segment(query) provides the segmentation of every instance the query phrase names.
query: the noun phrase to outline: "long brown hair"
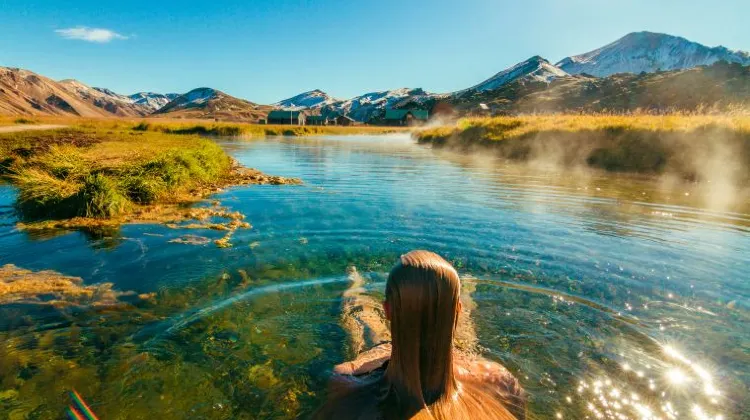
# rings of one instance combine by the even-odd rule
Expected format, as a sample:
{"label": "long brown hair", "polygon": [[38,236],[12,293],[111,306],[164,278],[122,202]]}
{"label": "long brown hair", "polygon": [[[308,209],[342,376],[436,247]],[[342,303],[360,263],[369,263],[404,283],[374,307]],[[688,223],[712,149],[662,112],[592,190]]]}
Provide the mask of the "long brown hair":
{"label": "long brown hair", "polygon": [[431,252],[418,250],[403,255],[390,273],[386,287],[386,304],[390,314],[392,342],[391,358],[384,373],[376,376],[372,381],[333,397],[314,417],[319,418],[346,419],[434,419],[511,420],[516,418],[502,405],[502,399],[491,390],[477,383],[457,381],[454,369],[453,340],[460,310],[460,279],[455,269],[440,256]]}

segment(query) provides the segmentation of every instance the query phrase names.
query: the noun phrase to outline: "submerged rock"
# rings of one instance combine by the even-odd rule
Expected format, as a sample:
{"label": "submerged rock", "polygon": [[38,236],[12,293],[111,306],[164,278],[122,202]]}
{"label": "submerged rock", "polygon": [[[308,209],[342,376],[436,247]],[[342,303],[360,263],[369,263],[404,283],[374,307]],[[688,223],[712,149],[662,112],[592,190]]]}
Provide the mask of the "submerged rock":
{"label": "submerged rock", "polygon": [[272,367],[268,364],[264,364],[260,365],[255,365],[248,368],[248,380],[250,384],[262,390],[268,390],[278,385],[280,381],[275,374]]}
{"label": "submerged rock", "polygon": [[62,306],[77,305],[108,306],[140,300],[150,299],[153,295],[139,295],[134,292],[125,292],[114,290],[112,283],[102,283],[90,285],[85,285],[80,277],[67,276],[51,270],[47,270],[35,272],[17,267],[11,263],[0,267],[0,306],[12,304],[32,304]]}
{"label": "submerged rock", "polygon": [[220,340],[227,341],[232,343],[236,343],[239,339],[239,334],[237,331],[229,330],[223,330],[214,334],[213,337],[216,340]]}
{"label": "submerged rock", "polygon": [[257,185],[299,185],[303,182],[298,178],[289,178],[278,176],[268,175],[254,168],[247,168],[235,163],[230,178],[233,184],[246,185],[250,184]]}
{"label": "submerged rock", "polygon": [[167,242],[172,243],[185,244],[194,245],[205,245],[211,242],[209,238],[201,236],[187,234],[169,241]]}

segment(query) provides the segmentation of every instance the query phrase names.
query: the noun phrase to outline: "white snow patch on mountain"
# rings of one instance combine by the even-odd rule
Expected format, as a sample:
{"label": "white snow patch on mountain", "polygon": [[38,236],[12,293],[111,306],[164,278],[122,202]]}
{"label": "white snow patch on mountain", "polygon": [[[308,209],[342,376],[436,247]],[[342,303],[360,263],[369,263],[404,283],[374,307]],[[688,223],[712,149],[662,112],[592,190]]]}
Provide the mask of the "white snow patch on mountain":
{"label": "white snow patch on mountain", "polygon": [[493,90],[512,82],[521,79],[531,81],[550,83],[554,79],[570,75],[566,72],[550,63],[545,59],[539,56],[535,56],[500,72],[479,84],[467,89],[457,92],[453,95],[460,95],[469,91],[478,92]]}
{"label": "white snow patch on mountain", "polygon": [[192,108],[199,108],[205,105],[211,100],[220,98],[223,93],[214,89],[205,87],[201,87],[192,90],[175,98],[167,104],[163,106],[157,111],[164,112],[169,112],[177,110]]}
{"label": "white snow patch on mountain", "polygon": [[318,89],[302,93],[291,98],[286,99],[276,103],[273,106],[284,109],[289,110],[312,109],[319,108],[342,101],[333,97]]}
{"label": "white snow patch on mountain", "polygon": [[198,88],[193,90],[183,95],[183,97],[187,103],[195,105],[200,105],[217,96],[217,91],[213,89],[209,88]]}
{"label": "white snow patch on mountain", "polygon": [[415,89],[407,88],[401,88],[399,89],[367,93],[344,101],[337,102],[321,107],[321,114],[336,114],[347,115],[357,121],[366,122],[373,118],[385,113],[385,109],[395,108],[408,101],[420,102],[431,98],[432,95],[419,88]]}
{"label": "white snow patch on mountain", "polygon": [[690,68],[703,65],[710,65],[720,60],[739,63],[743,65],[750,65],[750,56],[747,52],[730,50],[722,46],[712,48],[688,40],[684,38],[665,34],[648,32],[634,32],[612,43],[587,53],[566,58],[557,63],[558,67],[571,74],[579,74],[584,73],[599,77],[604,77],[618,73],[629,73],[652,72],[660,70],[673,70]]}
{"label": "white snow patch on mountain", "polygon": [[139,92],[128,96],[135,103],[146,107],[152,111],[155,111],[161,108],[174,99],[181,95],[174,93],[163,94],[151,92]]}
{"label": "white snow patch on mountain", "polygon": [[127,96],[118,94],[109,89],[96,87],[93,87],[93,89],[110,98],[117,101],[130,104],[135,103],[132,99]]}
{"label": "white snow patch on mountain", "polygon": [[106,88],[98,88],[89,86],[79,81],[72,79],[67,79],[59,81],[59,83],[70,92],[84,98],[99,100],[107,100],[119,102],[127,104],[134,104],[133,100],[126,96],[118,94]]}

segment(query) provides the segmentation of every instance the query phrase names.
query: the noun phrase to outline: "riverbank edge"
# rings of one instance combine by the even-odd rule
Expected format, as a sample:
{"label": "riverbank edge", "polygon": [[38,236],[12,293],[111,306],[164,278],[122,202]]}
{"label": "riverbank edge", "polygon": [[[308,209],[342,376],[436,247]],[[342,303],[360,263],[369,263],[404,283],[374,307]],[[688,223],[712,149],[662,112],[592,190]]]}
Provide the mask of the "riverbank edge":
{"label": "riverbank edge", "polygon": [[709,180],[718,167],[734,180],[750,180],[750,117],[694,116],[557,116],[542,116],[479,118],[462,119],[454,125],[414,130],[412,136],[418,143],[465,153],[477,152],[484,153],[490,152],[499,157],[515,161],[540,161],[563,167],[589,167],[614,172],[650,174],[670,173],[691,181]]}
{"label": "riverbank edge", "polygon": [[[303,185],[302,179],[268,175],[256,169],[244,167],[233,159],[230,172],[214,183],[205,183],[187,194],[182,194],[179,199],[174,201],[135,206],[130,212],[108,218],[77,217],[65,219],[54,219],[29,222],[18,222],[16,226],[18,230],[33,233],[62,230],[82,230],[100,232],[118,228],[126,224],[162,224],[173,229],[206,229],[225,232],[224,236],[214,242],[218,247],[225,248],[233,247],[230,241],[236,230],[252,228],[251,224],[245,221],[245,215],[239,212],[234,212],[225,207],[217,200],[209,202],[210,196],[229,188],[246,185]],[[204,207],[194,207],[203,201],[211,205]]]}
{"label": "riverbank edge", "polygon": [[83,129],[79,127],[54,130],[34,130],[4,134],[0,139],[0,177],[20,191],[15,206],[20,218],[16,229],[30,233],[60,230],[80,230],[107,237],[123,224],[142,223],[162,223],[172,228],[187,229],[202,228],[227,232],[225,236],[215,242],[218,247],[229,247],[231,235],[238,229],[251,227],[242,214],[228,210],[215,201],[209,206],[195,206],[212,195],[230,187],[245,185],[302,185],[301,179],[269,175],[256,169],[244,167],[213,142],[196,136],[159,133],[139,133],[121,129],[115,131],[92,128]]}
{"label": "riverbank edge", "polygon": [[376,135],[406,133],[411,132],[411,127],[374,126],[359,124],[348,126],[283,125],[259,124],[244,122],[204,120],[200,119],[177,119],[150,117],[146,118],[132,118],[128,117],[112,118],[96,118],[45,116],[37,116],[25,118],[16,118],[0,116],[0,127],[31,127],[44,124],[73,127],[78,126],[106,129],[123,129],[137,131],[147,131],[171,134],[193,134],[213,136],[231,136],[251,138],[260,138],[280,136],[294,137],[301,136],[346,135]]}

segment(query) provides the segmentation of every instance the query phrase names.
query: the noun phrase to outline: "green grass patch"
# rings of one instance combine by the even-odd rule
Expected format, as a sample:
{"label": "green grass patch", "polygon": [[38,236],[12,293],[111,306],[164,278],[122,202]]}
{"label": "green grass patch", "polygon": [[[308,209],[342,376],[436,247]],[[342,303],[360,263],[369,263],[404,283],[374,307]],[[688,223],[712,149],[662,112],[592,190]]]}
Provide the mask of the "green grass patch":
{"label": "green grass patch", "polygon": [[179,202],[203,187],[217,183],[231,171],[231,159],[221,148],[209,140],[193,135],[179,135],[148,131],[137,132],[127,129],[76,128],[72,129],[0,134],[0,174],[19,189],[17,207],[25,220],[63,219],[77,217],[109,219],[127,214],[138,205]]}

